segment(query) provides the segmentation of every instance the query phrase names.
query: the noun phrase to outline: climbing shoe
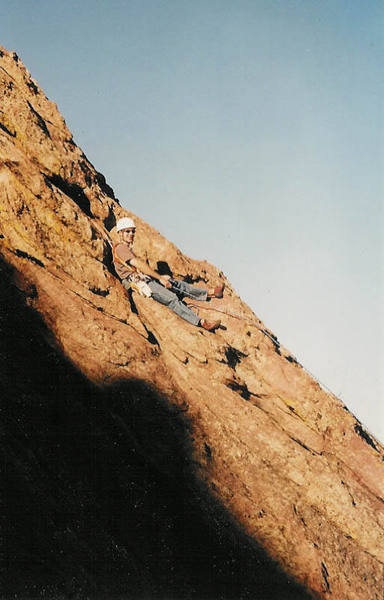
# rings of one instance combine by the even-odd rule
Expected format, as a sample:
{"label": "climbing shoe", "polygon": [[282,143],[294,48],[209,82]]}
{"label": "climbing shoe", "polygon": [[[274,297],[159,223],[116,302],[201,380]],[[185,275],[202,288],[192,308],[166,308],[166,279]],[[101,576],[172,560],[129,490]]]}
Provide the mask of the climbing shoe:
{"label": "climbing shoe", "polygon": [[220,327],[221,323],[221,321],[220,320],[212,321],[208,321],[204,319],[201,319],[200,322],[200,326],[206,330],[209,331],[213,331],[219,327]]}
{"label": "climbing shoe", "polygon": [[225,285],[226,284],[221,284],[212,289],[208,294],[208,298],[223,298],[223,292]]}

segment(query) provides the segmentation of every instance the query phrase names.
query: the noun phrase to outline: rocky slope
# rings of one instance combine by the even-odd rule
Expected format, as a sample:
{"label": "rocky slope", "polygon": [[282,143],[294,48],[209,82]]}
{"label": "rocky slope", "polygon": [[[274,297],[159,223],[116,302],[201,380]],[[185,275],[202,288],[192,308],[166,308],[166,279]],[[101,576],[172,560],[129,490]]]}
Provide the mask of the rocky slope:
{"label": "rocky slope", "polygon": [[[384,476],[383,449],[338,399],[323,390],[243,303],[218,268],[188,258],[148,224],[120,206],[111,189],[75,143],[55,104],[49,101],[15,54],[0,48],[0,149],[2,314],[3,404],[6,425],[3,448],[7,469],[5,504],[8,523],[5,533],[5,589],[9,597],[254,598],[332,598],[342,600],[383,600]],[[212,309],[224,310],[221,329],[212,334],[187,324],[163,306],[134,294],[129,298],[114,274],[109,244],[117,217],[133,215],[138,225],[135,252],[154,268],[205,287],[224,279],[226,286],[225,297],[199,309],[202,316],[216,316]]]}

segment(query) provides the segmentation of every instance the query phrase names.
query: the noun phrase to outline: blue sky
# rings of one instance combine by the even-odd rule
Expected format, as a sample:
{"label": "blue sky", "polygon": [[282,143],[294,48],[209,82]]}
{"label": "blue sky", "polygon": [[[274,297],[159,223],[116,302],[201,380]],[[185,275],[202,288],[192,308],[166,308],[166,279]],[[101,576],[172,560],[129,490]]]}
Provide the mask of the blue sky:
{"label": "blue sky", "polygon": [[28,1],[16,1],[0,7],[0,41],[8,50],[16,50],[44,91],[58,105],[77,141],[97,169],[104,173],[123,206],[133,210],[194,258],[206,259],[221,268],[253,310],[310,371],[342,399],[370,431],[384,441],[383,382],[384,349],[383,284],[384,241],[383,192],[383,41],[384,7],[380,1],[340,0],[224,0]]}

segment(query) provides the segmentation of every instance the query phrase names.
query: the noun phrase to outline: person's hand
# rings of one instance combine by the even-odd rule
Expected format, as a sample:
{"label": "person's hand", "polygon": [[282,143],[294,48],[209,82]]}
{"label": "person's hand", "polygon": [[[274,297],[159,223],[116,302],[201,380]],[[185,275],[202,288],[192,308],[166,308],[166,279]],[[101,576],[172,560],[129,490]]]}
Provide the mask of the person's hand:
{"label": "person's hand", "polygon": [[168,275],[162,275],[159,279],[161,284],[165,286],[164,287],[168,288],[168,289],[172,287],[172,285],[169,280],[170,280],[170,276]]}

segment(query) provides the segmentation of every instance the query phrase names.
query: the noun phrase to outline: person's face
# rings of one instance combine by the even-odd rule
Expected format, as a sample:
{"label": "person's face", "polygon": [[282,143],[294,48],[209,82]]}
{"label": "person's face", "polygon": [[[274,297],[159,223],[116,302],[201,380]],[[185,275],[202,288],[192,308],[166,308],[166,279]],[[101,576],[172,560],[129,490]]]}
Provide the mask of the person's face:
{"label": "person's face", "polygon": [[123,241],[131,245],[133,244],[134,240],[135,232],[136,232],[135,228],[128,228],[121,231],[121,237]]}

